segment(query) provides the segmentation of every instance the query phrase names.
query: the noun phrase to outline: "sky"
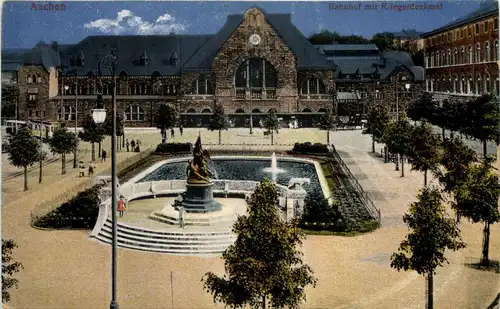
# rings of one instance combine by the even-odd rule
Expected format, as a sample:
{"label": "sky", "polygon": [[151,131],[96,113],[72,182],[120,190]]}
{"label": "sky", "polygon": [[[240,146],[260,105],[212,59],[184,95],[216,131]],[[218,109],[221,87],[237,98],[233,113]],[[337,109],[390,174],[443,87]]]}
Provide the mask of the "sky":
{"label": "sky", "polygon": [[[394,32],[403,29],[413,29],[424,32],[438,28],[478,8],[480,4],[478,1],[441,1],[437,0],[425,1],[414,1],[341,2],[339,1],[267,2],[238,1],[214,2],[187,1],[177,2],[110,1],[82,2],[62,1],[58,2],[40,1],[6,1],[2,3],[2,33],[1,44],[2,48],[30,48],[40,41],[51,42],[56,40],[60,44],[74,44],[91,35],[135,34],[139,35],[158,34],[167,34],[171,32],[190,34],[207,34],[214,33],[224,25],[227,15],[244,13],[248,8],[258,6],[268,13],[291,13],[293,24],[307,36],[323,29],[337,32],[343,35],[360,35],[368,38],[377,32],[387,31]],[[392,5],[405,4],[443,4],[437,9],[429,9],[398,11],[382,7],[383,3]],[[52,7],[46,5],[47,10],[39,10],[39,4],[52,4]],[[55,10],[55,4],[64,4],[64,10]],[[372,4],[370,11],[367,4]]]}

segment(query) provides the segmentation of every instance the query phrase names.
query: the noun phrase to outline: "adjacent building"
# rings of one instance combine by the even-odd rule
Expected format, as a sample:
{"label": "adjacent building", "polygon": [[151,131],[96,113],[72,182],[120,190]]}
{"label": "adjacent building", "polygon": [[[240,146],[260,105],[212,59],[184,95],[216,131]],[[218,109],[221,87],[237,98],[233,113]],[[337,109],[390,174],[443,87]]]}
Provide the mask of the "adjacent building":
{"label": "adjacent building", "polygon": [[464,98],[478,96],[484,93],[493,93],[498,95],[500,90],[499,81],[499,68],[497,63],[499,59],[498,1],[481,4],[480,8],[442,27],[422,35],[425,41],[426,90],[434,93],[438,99],[453,98]]}
{"label": "adjacent building", "polygon": [[[204,126],[209,122],[215,104],[221,104],[236,126],[248,126],[251,114],[255,125],[272,109],[285,121],[292,118],[298,119],[302,126],[313,126],[318,117],[326,111],[334,109],[340,114],[365,113],[363,106],[374,102],[389,102],[393,107],[408,101],[424,88],[424,68],[415,67],[408,54],[400,52],[381,53],[372,45],[347,45],[313,46],[292,23],[290,14],[267,14],[259,8],[252,8],[239,15],[229,15],[225,24],[215,35],[94,36],[90,36],[73,45],[39,44],[22,56],[15,73],[22,94],[19,104],[19,119],[53,121],[63,119],[72,122],[78,112],[78,120],[89,114],[91,109],[96,107],[97,97],[102,98],[106,106],[110,107],[113,88],[111,74],[104,63],[99,71],[100,60],[114,48],[118,57],[117,75],[117,102],[119,113],[125,117],[126,126],[153,126],[154,116],[159,105],[163,103],[175,104],[185,126]],[[8,59],[2,59],[3,68]]]}
{"label": "adjacent building", "polygon": [[421,36],[424,32],[419,32],[414,29],[404,29],[400,31],[392,33],[394,37],[394,45],[399,48],[405,47],[407,44],[411,48],[416,50],[420,50],[424,49],[424,40]]}

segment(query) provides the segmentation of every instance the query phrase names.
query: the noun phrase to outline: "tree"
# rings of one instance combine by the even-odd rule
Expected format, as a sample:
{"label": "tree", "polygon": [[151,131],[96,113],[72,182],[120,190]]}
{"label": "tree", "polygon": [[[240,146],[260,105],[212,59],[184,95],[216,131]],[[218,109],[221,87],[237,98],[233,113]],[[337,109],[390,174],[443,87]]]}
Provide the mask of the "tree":
{"label": "tree", "polygon": [[429,170],[435,172],[437,171],[442,155],[442,149],[440,146],[440,139],[432,131],[432,127],[427,122],[423,121],[412,130],[411,139],[411,147],[408,153],[410,162],[412,165],[412,170],[416,170],[424,172],[424,186],[427,186],[427,173]]}
{"label": "tree", "polygon": [[460,236],[460,231],[454,221],[446,216],[446,210],[442,203],[442,198],[438,189],[434,188],[424,187],[418,195],[418,200],[410,205],[409,212],[403,216],[403,221],[408,225],[410,232],[401,243],[397,253],[393,253],[391,257],[391,267],[399,270],[413,270],[422,275],[427,276],[428,292],[428,308],[433,309],[433,276],[437,267],[443,265],[447,260],[444,255],[446,248],[455,251],[465,247],[465,245]]}
{"label": "tree", "polygon": [[500,133],[499,123],[500,115],[498,103],[494,96],[490,94],[485,94],[473,100],[469,101],[467,105],[469,106],[468,111],[469,111],[470,121],[469,129],[464,132],[468,135],[478,139],[483,143],[483,156],[487,157],[487,142],[491,140],[496,142],[498,145]]}
{"label": "tree", "polygon": [[418,121],[426,120],[430,122],[432,118],[432,115],[434,112],[432,108],[436,106],[436,103],[433,97],[433,95],[427,92],[424,92],[421,97],[414,101],[408,106],[407,111],[407,115],[411,120]]}
{"label": "tree", "polygon": [[227,275],[220,277],[210,272],[202,278],[205,290],[213,295],[215,302],[221,302],[232,308],[239,308],[249,305],[255,308],[259,306],[266,309],[266,303],[270,301],[272,308],[298,308],[300,304],[305,298],[304,288],[309,285],[315,286],[316,280],[313,276],[311,268],[302,262],[302,254],[298,248],[305,236],[297,226],[297,221],[285,222],[281,219],[276,205],[278,197],[276,188],[269,180],[265,179],[259,185],[252,196],[248,210],[248,215],[240,216],[233,227],[233,232],[238,235],[235,244],[231,245],[223,254],[225,261],[225,270]]}
{"label": "tree", "polygon": [[301,223],[313,223],[329,225],[335,225],[340,218],[340,214],[339,205],[337,201],[331,204],[329,202],[322,194],[318,193],[311,193],[306,196],[304,203],[304,212],[301,219]]}
{"label": "tree", "polygon": [[19,89],[17,85],[13,84],[6,83],[2,83],[1,112],[2,118],[12,119],[16,117],[17,113],[17,105],[19,97]]}
{"label": "tree", "polygon": [[331,32],[327,30],[321,30],[319,33],[313,34],[308,37],[308,40],[314,45],[327,45],[335,43],[333,42],[338,42],[340,35],[336,32]]}
{"label": "tree", "polygon": [[387,126],[390,120],[387,110],[384,106],[380,105],[375,105],[370,109],[368,117],[367,122],[366,128],[363,130],[363,134],[370,134],[372,137],[372,152],[375,152],[375,142],[382,142],[383,136]]}
{"label": "tree", "polygon": [[23,126],[9,138],[9,143],[7,149],[9,162],[16,167],[22,167],[24,170],[24,191],[28,191],[28,176],[27,178],[28,167],[39,161],[43,155],[41,143],[32,135],[32,131],[25,126]]}
{"label": "tree", "polygon": [[[107,113],[107,115],[104,123],[102,126],[104,130],[104,134],[108,136],[112,136],[113,132],[113,117],[112,113]],[[118,114],[116,116],[116,136],[119,137],[124,138],[124,124],[123,117]],[[100,157],[101,149],[101,145],[99,142],[99,155]],[[119,141],[118,143],[117,141],[118,146],[120,145]]]}
{"label": "tree", "polygon": [[87,115],[89,116],[85,117],[82,123],[83,131],[79,132],[78,137],[82,140],[91,144],[92,161],[95,161],[95,143],[101,143],[104,138],[106,132],[102,125],[96,124],[91,115]]}
{"label": "tree", "polygon": [[335,129],[335,118],[334,116],[329,109],[324,113],[326,114],[322,115],[319,121],[318,125],[321,130],[326,130],[327,132],[327,145],[330,145],[330,131]]}
{"label": "tree", "polygon": [[208,128],[211,131],[219,130],[218,131],[219,146],[221,143],[221,131],[224,130],[228,130],[229,126],[229,122],[227,116],[226,116],[223,108],[222,105],[216,105],[214,109],[214,112]]}
{"label": "tree", "polygon": [[13,274],[19,272],[23,267],[22,263],[17,262],[13,262],[12,255],[13,249],[18,247],[13,240],[8,239],[6,240],[2,239],[2,302],[6,303],[10,301],[10,296],[9,289],[13,287],[18,288],[18,280],[12,277]]}
{"label": "tree", "polygon": [[54,130],[52,138],[49,141],[49,145],[53,153],[60,154],[62,159],[62,174],[66,174],[66,155],[75,152],[77,148],[78,144],[78,139],[74,133],[67,131],[67,128],[63,125]]}
{"label": "tree", "polygon": [[380,51],[394,50],[395,49],[394,42],[394,36],[392,33],[386,32],[380,32],[382,33],[378,33],[374,34],[371,40],[371,43],[375,44]]}
{"label": "tree", "polygon": [[475,223],[482,221],[485,225],[483,232],[484,237],[483,244],[481,263],[485,265],[489,265],[489,245],[490,225],[500,221],[500,214],[498,204],[498,200],[500,196],[500,185],[499,178],[492,170],[492,165],[493,159],[487,156],[481,165],[471,165],[468,170],[465,184],[461,188],[460,194],[457,194],[454,207],[465,217]]}
{"label": "tree", "polygon": [[159,108],[155,117],[155,121],[156,127],[161,130],[162,138],[166,138],[167,134],[166,135],[167,130],[173,128],[177,123],[178,117],[176,109],[172,105],[168,104],[160,104]]}
{"label": "tree", "polygon": [[275,132],[279,133],[278,128],[279,130],[279,121],[275,113],[274,109],[271,109],[264,120],[264,127],[265,127],[267,131],[271,133],[271,144],[274,145],[274,132]]}
{"label": "tree", "polygon": [[[397,154],[400,156],[401,166],[401,177],[404,177],[404,160],[405,156],[411,155],[411,151],[409,151],[411,148],[412,136],[412,132],[413,128],[410,124],[404,112],[403,112],[399,120],[393,123],[389,128],[389,133],[386,135],[390,136],[391,150],[392,152]],[[398,170],[398,162],[396,162],[396,170]]]}

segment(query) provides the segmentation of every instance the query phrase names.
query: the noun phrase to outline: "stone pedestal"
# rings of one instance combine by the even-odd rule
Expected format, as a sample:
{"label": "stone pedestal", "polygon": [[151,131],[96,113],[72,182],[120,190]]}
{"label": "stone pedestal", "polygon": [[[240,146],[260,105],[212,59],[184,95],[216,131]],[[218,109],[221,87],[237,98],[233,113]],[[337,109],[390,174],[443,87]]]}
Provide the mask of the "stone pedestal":
{"label": "stone pedestal", "polygon": [[222,205],[214,199],[213,194],[213,183],[201,184],[194,184],[186,183],[186,192],[185,197],[181,204],[184,208],[187,213],[205,213],[209,212],[218,211],[222,209]]}

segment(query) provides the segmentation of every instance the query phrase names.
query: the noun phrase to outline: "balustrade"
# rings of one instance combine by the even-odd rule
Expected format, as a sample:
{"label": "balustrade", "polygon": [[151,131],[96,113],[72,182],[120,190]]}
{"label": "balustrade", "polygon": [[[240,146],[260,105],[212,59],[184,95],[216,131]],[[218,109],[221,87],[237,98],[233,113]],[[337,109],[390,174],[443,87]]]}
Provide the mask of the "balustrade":
{"label": "balustrade", "polygon": [[256,87],[254,88],[235,88],[235,98],[239,100],[275,100],[277,97],[276,92],[276,88],[264,88]]}

